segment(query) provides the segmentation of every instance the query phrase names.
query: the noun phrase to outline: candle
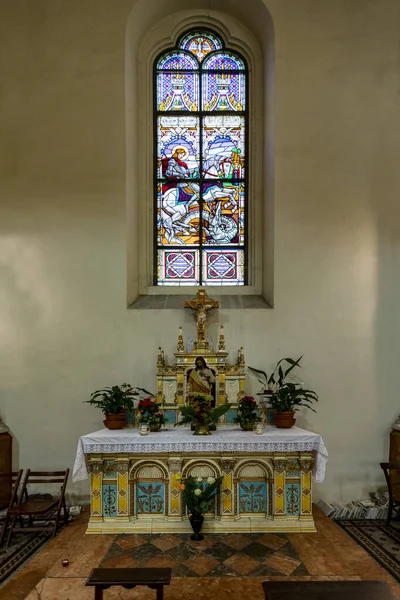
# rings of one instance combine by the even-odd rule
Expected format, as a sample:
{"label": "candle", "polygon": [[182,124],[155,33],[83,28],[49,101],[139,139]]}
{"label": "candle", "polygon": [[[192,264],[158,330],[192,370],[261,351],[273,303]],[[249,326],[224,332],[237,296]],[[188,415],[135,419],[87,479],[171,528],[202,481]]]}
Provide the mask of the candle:
{"label": "candle", "polygon": [[220,335],[222,336],[224,334],[224,330],[223,326],[220,326]]}
{"label": "candle", "polygon": [[183,332],[181,325],[179,328],[179,336],[182,336],[182,330]]}

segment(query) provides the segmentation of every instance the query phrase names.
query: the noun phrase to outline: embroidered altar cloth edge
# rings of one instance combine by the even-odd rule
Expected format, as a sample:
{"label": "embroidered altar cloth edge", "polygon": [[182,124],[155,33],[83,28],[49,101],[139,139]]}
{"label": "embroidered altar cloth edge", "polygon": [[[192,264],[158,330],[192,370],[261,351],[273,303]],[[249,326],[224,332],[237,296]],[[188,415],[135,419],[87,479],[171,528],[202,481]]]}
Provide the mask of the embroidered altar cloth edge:
{"label": "embroidered altar cloth edge", "polygon": [[243,432],[239,427],[226,427],[219,429],[210,436],[194,436],[188,427],[178,429],[167,428],[159,432],[152,433],[142,437],[137,429],[131,429],[113,430],[103,429],[80,437],[72,477],[73,483],[88,478],[86,455],[91,454],[116,454],[120,453],[135,454],[147,454],[168,453],[172,454],[213,452],[218,453],[247,452],[252,453],[266,453],[315,452],[315,461],[313,471],[313,476],[318,483],[324,480],[328,454],[322,438],[319,434],[295,427],[285,430],[268,427],[261,436],[250,432]]}

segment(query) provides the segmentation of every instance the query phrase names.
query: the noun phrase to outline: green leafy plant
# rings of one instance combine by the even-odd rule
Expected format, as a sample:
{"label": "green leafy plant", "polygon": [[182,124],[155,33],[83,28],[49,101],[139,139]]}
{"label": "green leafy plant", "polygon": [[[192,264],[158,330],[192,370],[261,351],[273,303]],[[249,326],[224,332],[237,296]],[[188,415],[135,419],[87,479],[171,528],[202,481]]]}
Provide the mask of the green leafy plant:
{"label": "green leafy plant", "polygon": [[211,404],[214,400],[211,395],[194,392],[190,394],[191,404],[179,407],[182,417],[182,419],[173,426],[179,426],[192,423],[196,424],[205,425],[215,422],[230,409],[231,404],[223,404],[213,409]]}
{"label": "green leafy plant", "polygon": [[286,381],[286,379],[293,369],[300,366],[300,362],[303,356],[303,355],[296,360],[289,358],[283,358],[278,361],[270,376],[268,376],[266,372],[249,366],[249,369],[258,375],[262,375],[262,379],[258,378],[259,382],[264,386],[264,390],[270,390],[274,391],[282,386]]}
{"label": "green leafy plant", "polygon": [[167,420],[161,411],[159,405],[150,398],[145,398],[139,402],[138,406],[139,414],[139,419],[138,419],[140,423],[146,423],[153,427],[157,427],[167,423]]}
{"label": "green leafy plant", "polygon": [[195,514],[201,514],[206,511],[212,501],[220,491],[220,486],[223,476],[217,478],[211,477],[205,478],[199,477],[197,478],[190,476],[186,478],[182,479],[180,474],[176,474],[175,478],[179,483],[178,487],[182,494],[183,500],[190,513]]}
{"label": "green leafy plant", "polygon": [[257,404],[252,396],[244,396],[240,401],[238,406],[237,415],[233,420],[235,424],[244,425],[258,422],[262,421],[261,420],[257,413]]}
{"label": "green leafy plant", "polygon": [[143,392],[149,394],[145,389],[133,387],[130,384],[124,383],[123,384],[104,388],[93,392],[89,400],[85,401],[93,406],[101,409],[104,414],[118,414],[126,410],[133,410],[133,399],[139,395],[139,392]]}
{"label": "green leafy plant", "polygon": [[316,412],[310,405],[314,402],[319,401],[316,392],[302,388],[300,383],[284,383],[278,390],[270,395],[269,400],[271,407],[278,412],[288,412],[297,411],[299,407],[304,406],[314,412]]}
{"label": "green leafy plant", "polygon": [[258,375],[262,375],[262,379],[258,380],[262,383],[270,405],[274,409],[278,412],[290,412],[298,410],[298,407],[304,406],[315,412],[316,412],[310,405],[319,400],[316,392],[309,390],[303,388],[301,383],[289,382],[285,380],[296,367],[301,367],[300,362],[303,356],[296,360],[289,358],[284,358],[279,360],[269,377],[265,371],[249,367],[249,369]]}

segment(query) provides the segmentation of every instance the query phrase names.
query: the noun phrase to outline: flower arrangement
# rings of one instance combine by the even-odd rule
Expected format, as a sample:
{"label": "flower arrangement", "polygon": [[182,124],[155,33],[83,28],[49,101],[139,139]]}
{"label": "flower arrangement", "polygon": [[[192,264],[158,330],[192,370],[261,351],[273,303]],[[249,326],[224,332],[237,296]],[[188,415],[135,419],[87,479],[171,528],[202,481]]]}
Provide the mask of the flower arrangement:
{"label": "flower arrangement", "polygon": [[182,415],[182,419],[174,425],[179,426],[193,423],[197,426],[208,426],[212,423],[217,421],[220,417],[228,411],[231,405],[229,404],[222,404],[215,408],[212,408],[213,397],[210,395],[204,394],[197,392],[192,392],[190,396],[191,403],[185,406],[178,407]]}
{"label": "flower arrangement", "polygon": [[240,401],[238,407],[237,415],[234,419],[234,423],[239,424],[242,428],[247,429],[253,429],[254,424],[261,421],[261,417],[257,413],[257,403],[252,396],[244,396]]}
{"label": "flower arrangement", "polygon": [[163,414],[160,410],[159,405],[149,397],[140,401],[138,405],[138,409],[140,414],[138,420],[140,424],[146,423],[153,429],[159,429],[163,425],[167,423],[167,420]]}
{"label": "flower arrangement", "polygon": [[202,477],[194,477],[190,476],[183,479],[178,472],[174,477],[179,482],[178,487],[182,494],[183,500],[188,509],[191,514],[200,515],[208,510],[209,505],[219,492],[219,487],[222,480],[223,476],[217,478],[211,477],[204,478]]}

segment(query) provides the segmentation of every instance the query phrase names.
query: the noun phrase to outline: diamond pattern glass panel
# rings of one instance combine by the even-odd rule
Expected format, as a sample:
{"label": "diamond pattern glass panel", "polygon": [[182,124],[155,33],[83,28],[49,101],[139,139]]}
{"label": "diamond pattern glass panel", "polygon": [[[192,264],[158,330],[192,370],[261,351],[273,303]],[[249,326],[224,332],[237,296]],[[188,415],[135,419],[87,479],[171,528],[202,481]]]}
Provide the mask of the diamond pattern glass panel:
{"label": "diamond pattern glass panel", "polygon": [[244,285],[244,254],[243,250],[224,250],[217,249],[213,250],[203,250],[203,285]]}
{"label": "diamond pattern glass panel", "polygon": [[212,72],[203,74],[202,79],[203,96],[202,107],[204,111],[241,111],[245,110],[246,104],[246,100],[245,75],[237,73],[215,73]]}
{"label": "diamond pattern glass panel", "polygon": [[198,75],[193,73],[177,72],[159,73],[157,76],[157,111],[197,111],[199,106],[199,86]]}
{"label": "diamond pattern glass panel", "polygon": [[159,285],[199,285],[199,250],[158,250],[158,279]]}
{"label": "diamond pattern glass panel", "polygon": [[203,68],[205,70],[220,70],[224,71],[229,70],[245,70],[245,65],[243,60],[236,55],[232,53],[224,51],[225,52],[219,52],[211,55],[204,61]]}
{"label": "diamond pattern glass panel", "polygon": [[162,70],[180,70],[187,69],[189,70],[198,68],[198,63],[194,57],[187,53],[174,51],[175,52],[169,52],[163,55],[159,60],[157,65],[157,69]]}

